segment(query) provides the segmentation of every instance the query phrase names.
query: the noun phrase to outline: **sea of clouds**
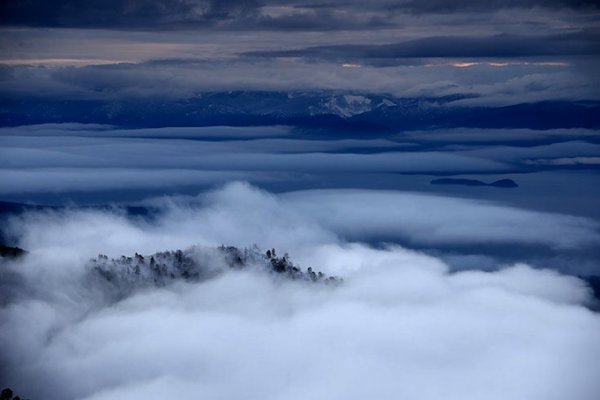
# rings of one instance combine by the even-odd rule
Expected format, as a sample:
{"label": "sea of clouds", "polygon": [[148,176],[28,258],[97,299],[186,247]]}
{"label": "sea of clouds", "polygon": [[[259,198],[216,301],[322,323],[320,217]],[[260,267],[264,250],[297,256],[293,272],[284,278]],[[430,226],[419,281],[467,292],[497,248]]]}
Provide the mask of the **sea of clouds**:
{"label": "sea of clouds", "polygon": [[[121,210],[71,209],[28,213],[10,220],[7,230],[28,253],[22,260],[0,262],[0,384],[32,400],[201,398],[214,399],[526,399],[530,400],[595,399],[600,388],[597,378],[600,356],[600,317],[590,309],[591,293],[581,279],[521,263],[500,266],[492,272],[476,270],[453,271],[439,258],[391,244],[367,245],[370,236],[405,237],[416,243],[442,244],[450,240],[472,245],[474,255],[481,244],[530,242],[542,247],[563,249],[597,244],[600,239],[597,225],[583,218],[522,210],[469,200],[394,192],[361,190],[315,191],[272,194],[243,183],[232,183],[194,198],[159,198],[144,203],[158,211],[151,217],[130,217]],[[251,267],[233,271],[213,257],[218,274],[200,282],[175,281],[167,286],[139,289],[119,301],[102,294],[98,282],[90,279],[88,260],[100,253],[113,257],[196,246],[207,251],[219,245],[275,247],[279,253],[289,252],[295,263],[344,278],[340,286],[282,279]]]}

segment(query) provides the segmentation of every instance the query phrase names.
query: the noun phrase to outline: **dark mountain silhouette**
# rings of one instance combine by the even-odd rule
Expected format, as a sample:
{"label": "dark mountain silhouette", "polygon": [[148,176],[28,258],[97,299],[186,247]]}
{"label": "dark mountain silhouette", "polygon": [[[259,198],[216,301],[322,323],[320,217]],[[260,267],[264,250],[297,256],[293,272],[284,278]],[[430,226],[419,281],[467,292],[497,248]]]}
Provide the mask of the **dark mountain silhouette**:
{"label": "dark mountain silhouette", "polygon": [[580,279],[583,279],[591,290],[595,303],[591,308],[596,311],[600,311],[600,276],[580,276]]}
{"label": "dark mountain silhouette", "polygon": [[22,256],[26,254],[27,252],[21,248],[15,247],[6,246],[2,244],[0,244],[0,257],[11,258],[17,258]]}
{"label": "dark mountain silhouette", "polygon": [[37,205],[32,205],[21,203],[10,202],[0,201],[0,216],[6,214],[18,214],[29,211],[46,209],[50,207]]}
{"label": "dark mountain silhouette", "polygon": [[[0,393],[0,400],[21,400],[21,398],[19,396],[15,395],[13,391],[9,388],[4,388]],[[22,399],[25,400],[27,399]]]}
{"label": "dark mountain silhouette", "polygon": [[490,186],[507,188],[511,188],[518,187],[518,184],[514,181],[510,179],[502,179],[493,182],[489,184]]}

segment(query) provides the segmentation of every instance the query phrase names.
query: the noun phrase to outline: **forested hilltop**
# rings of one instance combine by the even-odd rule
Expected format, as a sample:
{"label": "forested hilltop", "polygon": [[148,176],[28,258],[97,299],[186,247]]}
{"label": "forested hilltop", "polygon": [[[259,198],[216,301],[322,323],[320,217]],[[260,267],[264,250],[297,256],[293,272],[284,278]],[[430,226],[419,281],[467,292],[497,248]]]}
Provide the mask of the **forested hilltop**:
{"label": "forested hilltop", "polygon": [[118,258],[111,258],[101,254],[89,261],[92,273],[110,283],[121,292],[126,291],[134,287],[149,286],[163,286],[175,280],[198,281],[208,279],[220,273],[225,269],[252,269],[269,273],[289,279],[328,284],[336,284],[341,282],[341,278],[327,275],[310,267],[305,269],[293,263],[287,253],[279,257],[275,249],[271,249],[263,252],[256,246],[242,249],[232,246],[222,246],[214,248],[195,246],[185,250],[165,251],[146,256],[136,253],[132,256],[122,256]]}

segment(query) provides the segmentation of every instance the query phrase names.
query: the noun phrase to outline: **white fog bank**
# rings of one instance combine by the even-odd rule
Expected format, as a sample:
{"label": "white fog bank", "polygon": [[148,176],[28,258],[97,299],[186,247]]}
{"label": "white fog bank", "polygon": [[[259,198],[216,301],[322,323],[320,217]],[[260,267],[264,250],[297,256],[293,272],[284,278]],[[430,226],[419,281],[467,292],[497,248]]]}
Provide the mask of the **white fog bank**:
{"label": "white fog bank", "polygon": [[[0,288],[10,288],[0,296],[0,384],[31,400],[204,398],[211,399],[464,399],[593,400],[600,389],[596,374],[600,366],[600,316],[588,309],[591,294],[581,279],[518,263],[493,272],[474,271],[452,272],[442,260],[395,245],[375,248],[363,243],[356,227],[363,228],[366,236],[400,234],[439,244],[454,237],[466,243],[529,241],[556,249],[588,245],[599,237],[597,227],[584,219],[552,214],[544,214],[463,200],[394,192],[362,191],[302,192],[274,195],[238,182],[192,199],[165,198],[150,202],[167,210],[151,220],[127,217],[118,211],[74,210],[28,214],[12,221],[10,231],[30,253],[18,261],[0,261]],[[257,245],[289,253],[295,263],[344,278],[340,285],[323,285],[290,280],[252,268],[233,270],[217,265],[222,271],[211,279],[196,282],[177,280],[167,286],[143,288],[116,302],[101,297],[99,282],[89,279],[89,258],[101,253],[114,257],[201,245],[197,258],[219,244],[242,246]],[[548,228],[562,234],[550,236]],[[453,212],[442,216],[442,207]]]}

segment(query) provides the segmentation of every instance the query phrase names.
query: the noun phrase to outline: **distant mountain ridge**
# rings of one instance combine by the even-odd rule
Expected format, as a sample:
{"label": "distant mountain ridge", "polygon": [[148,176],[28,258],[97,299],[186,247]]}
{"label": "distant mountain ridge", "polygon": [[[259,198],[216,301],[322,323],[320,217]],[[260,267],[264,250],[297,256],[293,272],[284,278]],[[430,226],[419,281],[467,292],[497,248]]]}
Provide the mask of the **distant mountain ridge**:
{"label": "distant mountain ridge", "polygon": [[415,98],[349,92],[345,93],[322,91],[302,92],[230,91],[201,93],[193,97],[184,99],[172,99],[146,98],[113,100],[75,99],[66,100],[40,97],[16,98],[0,97],[0,126],[11,126],[46,123],[74,122],[108,124],[131,127],[204,126],[228,125],[233,126],[288,125],[308,129],[342,129],[346,131],[380,131],[464,127],[495,128],[526,128],[539,129],[562,128],[600,128],[600,102],[570,102],[564,101],[528,103],[497,107],[455,105],[454,101],[473,97],[466,95]]}

